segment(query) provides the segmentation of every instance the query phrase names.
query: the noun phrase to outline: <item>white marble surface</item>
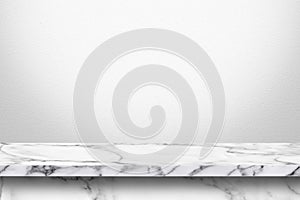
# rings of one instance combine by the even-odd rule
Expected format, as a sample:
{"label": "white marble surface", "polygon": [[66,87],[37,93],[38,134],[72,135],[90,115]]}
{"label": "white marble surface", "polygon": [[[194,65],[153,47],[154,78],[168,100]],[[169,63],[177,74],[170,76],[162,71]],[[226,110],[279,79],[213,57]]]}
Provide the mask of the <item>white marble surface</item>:
{"label": "white marble surface", "polygon": [[[300,144],[276,143],[268,143],[252,144],[248,143],[236,144],[217,144],[209,155],[203,159],[198,159],[198,146],[192,146],[181,159],[167,167],[163,168],[160,163],[156,163],[155,160],[148,163],[130,162],[116,154],[105,149],[109,162],[105,164],[96,161],[88,152],[86,148],[97,148],[102,150],[103,145],[92,145],[87,147],[79,144],[8,144],[2,143],[0,147],[0,176],[76,176],[86,176],[90,177],[97,176],[279,176],[299,176],[300,172]],[[150,173],[135,173],[144,169],[149,171],[155,169]],[[145,148],[155,148],[155,145],[145,145]],[[121,170],[116,170],[111,168],[116,166]],[[175,148],[181,148],[179,144]]]}
{"label": "white marble surface", "polygon": [[3,178],[0,180],[1,184],[0,197],[1,200],[95,200],[135,200],[170,199],[179,200],[183,199],[196,200],[202,199],[205,200],[261,200],[296,200],[300,199],[300,179],[296,178],[230,178],[226,177],[222,178],[105,178],[101,177],[87,178],[44,178],[25,177],[21,178]]}

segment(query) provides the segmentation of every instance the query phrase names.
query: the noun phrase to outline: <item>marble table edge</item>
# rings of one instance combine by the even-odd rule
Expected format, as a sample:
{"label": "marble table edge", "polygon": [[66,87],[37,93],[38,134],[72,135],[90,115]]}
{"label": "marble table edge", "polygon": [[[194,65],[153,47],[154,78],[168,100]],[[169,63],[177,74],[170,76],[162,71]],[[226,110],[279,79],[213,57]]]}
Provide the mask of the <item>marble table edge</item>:
{"label": "marble table edge", "polygon": [[[31,155],[35,149],[43,150],[43,149],[61,147],[66,149],[70,147],[82,148],[82,146],[75,144],[58,144],[48,143],[44,144],[32,143],[15,143],[11,144],[1,143],[0,156],[0,177],[102,177],[194,177],[296,177],[300,176],[300,154],[300,150],[300,145],[296,143],[221,143],[215,148],[217,157],[228,159],[227,163],[221,163],[216,159],[216,163],[212,162],[202,163],[182,163],[176,164],[163,168],[153,165],[148,165],[125,164],[118,171],[109,166],[99,163],[74,161],[70,162],[60,161],[32,159],[35,156],[40,156],[37,151],[35,155]],[[147,168],[150,173],[135,173],[137,168],[143,168]],[[238,160],[230,163],[233,158]],[[239,159],[244,162],[239,163]]]}

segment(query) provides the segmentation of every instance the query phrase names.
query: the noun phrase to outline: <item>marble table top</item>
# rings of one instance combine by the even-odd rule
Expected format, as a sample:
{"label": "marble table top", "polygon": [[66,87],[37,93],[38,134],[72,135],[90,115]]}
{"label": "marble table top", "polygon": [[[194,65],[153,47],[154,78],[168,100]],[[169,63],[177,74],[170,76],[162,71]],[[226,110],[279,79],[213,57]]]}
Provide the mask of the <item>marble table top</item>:
{"label": "marble table top", "polygon": [[[223,176],[234,176],[238,177],[243,176],[249,177],[254,176],[274,176],[278,177],[291,176],[300,176],[300,143],[241,143],[237,144],[231,143],[220,143],[215,146],[212,151],[207,157],[200,159],[197,155],[198,146],[191,146],[187,152],[180,159],[166,167],[162,167],[161,164],[154,161],[149,161],[149,163],[129,162],[126,159],[119,156],[114,152],[110,152],[105,149],[109,162],[104,164],[96,160],[88,151],[89,148],[96,148],[104,151],[103,145],[84,145],[80,144],[64,143],[55,144],[49,143],[12,143],[12,144],[0,143],[0,176],[52,176],[56,177],[63,176],[73,176],[77,177],[84,176],[153,176],[172,176],[201,177],[212,176],[216,177]],[[144,148],[157,148],[158,144],[147,144]],[[150,172],[148,173],[135,173],[142,170]],[[175,148],[181,148],[179,144]],[[119,170],[114,168],[116,165]]]}

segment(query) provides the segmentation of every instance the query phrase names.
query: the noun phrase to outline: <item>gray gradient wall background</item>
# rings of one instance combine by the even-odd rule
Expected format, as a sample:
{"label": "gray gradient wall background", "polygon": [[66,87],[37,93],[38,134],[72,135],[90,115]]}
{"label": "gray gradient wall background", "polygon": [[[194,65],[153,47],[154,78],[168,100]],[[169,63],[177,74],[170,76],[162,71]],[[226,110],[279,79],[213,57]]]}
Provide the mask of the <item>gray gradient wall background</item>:
{"label": "gray gradient wall background", "polygon": [[75,142],[79,140],[76,133],[73,121],[72,98],[75,81],[81,66],[88,55],[100,44],[112,36],[129,30],[149,27],[170,29],[184,34],[202,46],[213,60],[223,81],[227,100],[227,111],[226,122],[221,139],[222,142],[300,142],[300,0],[261,0],[243,1],[238,0],[216,1],[193,1],[165,0],[142,1],[136,0],[124,1],[120,0],[94,1],[67,1],[46,0],[42,1],[0,0],[0,142]]}

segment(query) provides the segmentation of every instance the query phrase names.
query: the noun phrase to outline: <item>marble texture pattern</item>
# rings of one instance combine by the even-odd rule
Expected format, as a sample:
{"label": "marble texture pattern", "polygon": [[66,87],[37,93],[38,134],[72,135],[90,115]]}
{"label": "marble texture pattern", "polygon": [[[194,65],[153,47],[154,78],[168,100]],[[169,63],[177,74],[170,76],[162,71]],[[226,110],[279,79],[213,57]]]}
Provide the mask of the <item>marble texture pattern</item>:
{"label": "marble texture pattern", "polygon": [[218,178],[141,178],[106,178],[102,177],[86,178],[61,178],[37,178],[33,177],[11,178],[0,178],[0,199],[3,200],[62,200],[134,200],[170,199],[179,200],[183,199],[196,200],[202,199],[207,200],[294,200],[300,199],[300,179],[296,178],[251,178],[247,177],[239,178],[232,178],[228,177]]}
{"label": "marble texture pattern", "polygon": [[[254,144],[248,143],[243,143],[237,144],[229,143],[217,144],[209,155],[203,159],[199,159],[198,154],[199,147],[195,146],[191,146],[187,152],[176,162],[166,167],[162,167],[161,163],[156,163],[155,160],[148,163],[130,162],[119,156],[114,152],[110,152],[101,145],[64,144],[27,144],[17,143],[9,144],[1,143],[0,148],[0,177],[11,176],[35,176],[74,177],[86,176],[86,177],[109,176],[182,176],[189,177],[222,176],[275,176],[280,177],[300,175],[300,144],[278,143],[258,143]],[[87,151],[88,148],[95,148],[106,151],[109,162],[104,164],[94,159]],[[150,173],[135,173],[141,169],[150,171],[154,170]],[[155,148],[156,144],[147,144],[147,148],[151,147]],[[113,166],[117,166],[120,170],[115,170]],[[181,148],[179,144],[176,148]]]}

